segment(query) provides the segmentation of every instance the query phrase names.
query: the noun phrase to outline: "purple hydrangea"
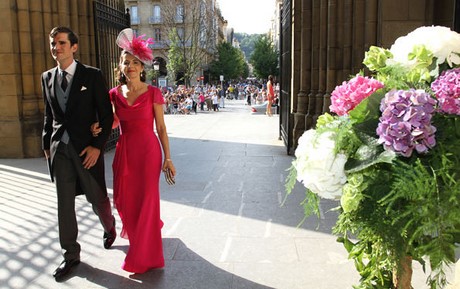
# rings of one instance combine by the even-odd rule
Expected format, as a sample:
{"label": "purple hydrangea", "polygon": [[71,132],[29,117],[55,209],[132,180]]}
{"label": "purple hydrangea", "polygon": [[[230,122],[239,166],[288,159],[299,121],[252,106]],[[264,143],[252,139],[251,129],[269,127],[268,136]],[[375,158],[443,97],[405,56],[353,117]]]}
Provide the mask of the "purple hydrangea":
{"label": "purple hydrangea", "polygon": [[446,113],[460,115],[460,68],[454,68],[456,69],[446,70],[430,85],[437,98],[439,102],[440,110]]}
{"label": "purple hydrangea", "polygon": [[387,93],[382,100],[380,108],[382,113],[379,124],[376,131],[379,138],[379,143],[383,144],[386,149],[392,150],[397,153],[406,157],[410,157],[414,149],[419,153],[426,153],[428,150],[436,145],[435,135],[436,129],[431,123],[432,116],[435,112],[436,100],[423,90],[418,90],[412,89],[407,91],[403,90],[393,90]]}

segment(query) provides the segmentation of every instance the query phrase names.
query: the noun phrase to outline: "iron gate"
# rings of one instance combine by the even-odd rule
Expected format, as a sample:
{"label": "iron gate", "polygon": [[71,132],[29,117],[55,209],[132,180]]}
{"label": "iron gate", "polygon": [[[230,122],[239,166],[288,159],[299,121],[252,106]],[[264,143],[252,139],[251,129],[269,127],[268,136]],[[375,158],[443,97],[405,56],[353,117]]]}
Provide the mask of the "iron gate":
{"label": "iron gate", "polygon": [[291,106],[291,28],[291,0],[283,0],[280,21],[280,137],[282,138],[287,149],[287,154],[290,154],[291,149],[293,142],[291,123],[291,112],[290,114]]}
{"label": "iron gate", "polygon": [[[124,5],[120,4],[116,7],[111,7],[106,5],[100,1],[93,1],[94,21],[95,38],[96,60],[96,66],[101,69],[105,77],[108,87],[114,87],[116,84],[116,77],[114,69],[117,68],[120,50],[115,42],[119,32],[125,28],[128,28],[130,23],[129,14],[124,12]],[[113,130],[106,144],[106,150],[113,149],[119,136],[119,128]]]}

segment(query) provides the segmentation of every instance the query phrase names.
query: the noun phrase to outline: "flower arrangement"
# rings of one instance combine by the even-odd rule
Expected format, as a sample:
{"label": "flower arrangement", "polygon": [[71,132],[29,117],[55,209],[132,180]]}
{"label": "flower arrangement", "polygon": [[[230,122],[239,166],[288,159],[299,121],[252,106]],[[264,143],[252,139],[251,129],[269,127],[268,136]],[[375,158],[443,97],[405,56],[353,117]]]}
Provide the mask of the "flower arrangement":
{"label": "flower arrangement", "polygon": [[305,132],[299,140],[295,155],[286,183],[287,194],[291,192],[296,182],[301,182],[306,188],[305,211],[307,216],[314,213],[319,214],[318,205],[321,198],[340,200],[338,220],[333,230],[347,250],[361,276],[360,284],[354,288],[411,288],[412,260],[418,261],[424,266],[429,263],[430,272],[427,281],[430,288],[444,288],[447,284],[445,268],[455,262],[455,243],[460,241],[460,70],[460,35],[445,27],[419,27],[406,36],[398,39],[390,49],[372,46],[366,54],[363,62],[373,75],[367,78],[361,73],[340,85],[332,92],[330,109],[334,114],[325,113],[319,117],[315,128]]}

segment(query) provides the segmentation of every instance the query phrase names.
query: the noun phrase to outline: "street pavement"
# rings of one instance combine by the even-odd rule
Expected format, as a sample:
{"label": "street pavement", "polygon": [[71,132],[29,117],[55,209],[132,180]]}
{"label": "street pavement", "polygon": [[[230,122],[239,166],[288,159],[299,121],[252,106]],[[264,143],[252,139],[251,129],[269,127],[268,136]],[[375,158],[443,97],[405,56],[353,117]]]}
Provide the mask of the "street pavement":
{"label": "street pavement", "polygon": [[[102,243],[102,227],[84,196],[77,197],[76,207],[79,226],[79,241],[82,248],[81,263],[64,282],[57,283],[51,275],[62,259],[58,240],[55,189],[49,179],[44,158],[24,159],[0,159],[0,288],[92,288],[239,289],[294,288],[321,289],[344,289],[358,283],[359,277],[344,248],[330,232],[338,215],[332,210],[338,203],[331,201],[321,201],[321,218],[312,217],[299,225],[303,218],[303,210],[300,205],[304,196],[304,188],[298,184],[282,206],[285,195],[284,182],[293,157],[286,154],[286,149],[279,137],[279,116],[268,117],[262,114],[251,114],[249,107],[239,100],[225,102],[225,107],[218,112],[200,112],[189,115],[165,115],[173,158],[177,170],[176,185],[169,187],[161,177],[161,215],[164,222],[163,235],[166,264],[164,269],[153,270],[143,274],[130,274],[120,268],[128,247],[128,241],[118,237],[110,250],[104,250]],[[429,288],[425,284],[426,277],[419,265],[414,263],[413,288]],[[112,163],[114,150],[106,153],[106,175],[110,197],[112,198]],[[121,221],[115,211],[118,233],[121,229]]]}

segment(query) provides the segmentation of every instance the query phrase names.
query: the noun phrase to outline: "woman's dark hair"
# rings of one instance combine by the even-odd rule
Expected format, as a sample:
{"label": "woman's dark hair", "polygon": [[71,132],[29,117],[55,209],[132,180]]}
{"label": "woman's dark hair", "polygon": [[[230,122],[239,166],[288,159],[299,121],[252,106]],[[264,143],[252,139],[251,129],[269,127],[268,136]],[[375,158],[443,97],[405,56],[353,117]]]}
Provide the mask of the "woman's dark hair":
{"label": "woman's dark hair", "polygon": [[[128,54],[130,53],[124,50],[123,50],[120,56],[119,64],[117,68],[115,70],[116,76],[116,80],[117,80],[119,84],[127,84],[127,81],[125,76],[121,70],[120,71],[120,66],[123,56],[123,55]],[[146,80],[146,73],[144,69],[140,74],[140,80],[143,82],[147,81]],[[141,62],[143,66],[145,66],[143,62]]]}
{"label": "woman's dark hair", "polygon": [[273,80],[274,82],[273,77],[274,76],[270,75],[268,77],[269,82],[270,80],[273,85]]}
{"label": "woman's dark hair", "polygon": [[58,33],[65,33],[68,35],[68,39],[70,42],[72,47],[74,44],[78,44],[78,37],[70,28],[62,26],[57,26],[59,27],[54,27],[51,31],[49,35],[50,38],[54,38]]}

